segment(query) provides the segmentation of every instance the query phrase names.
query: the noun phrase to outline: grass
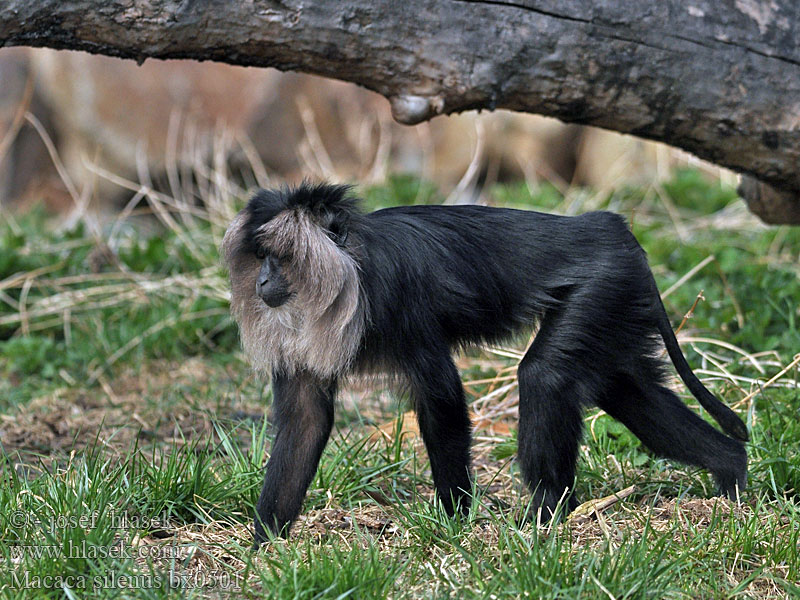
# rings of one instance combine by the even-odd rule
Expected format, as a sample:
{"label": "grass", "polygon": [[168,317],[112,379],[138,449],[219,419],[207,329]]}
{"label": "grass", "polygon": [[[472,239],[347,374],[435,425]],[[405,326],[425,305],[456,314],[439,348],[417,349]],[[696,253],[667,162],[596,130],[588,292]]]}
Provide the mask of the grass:
{"label": "grass", "polygon": [[[606,207],[626,215],[648,253],[675,327],[691,312],[679,335],[691,364],[710,388],[749,421],[750,484],[739,505],[713,498],[713,483],[705,472],[651,457],[622,425],[598,411],[587,413],[577,486],[581,500],[602,499],[632,487],[624,498],[578,514],[559,526],[539,527],[519,521],[528,500],[515,463],[516,395],[514,368],[523,346],[473,349],[457,359],[475,418],[475,505],[468,517],[451,521],[433,502],[428,461],[403,401],[357,381],[341,392],[335,431],[291,537],[252,554],[249,527],[273,433],[265,419],[270,392],[247,370],[227,308],[227,286],[215,252],[233,208],[220,200],[187,207],[172,198],[146,192],[151,211],[163,221],[159,235],[143,235],[125,219],[100,232],[86,221],[65,228],[54,225],[42,211],[2,218],[0,233],[0,598],[217,598],[221,597],[320,598],[800,598],[800,422],[797,418],[800,335],[800,229],[763,227],[747,214],[732,189],[686,169],[663,184],[600,195],[577,189],[564,196],[550,186],[504,185],[491,190],[494,204],[570,213]],[[434,186],[397,175],[383,185],[362,190],[369,208],[443,200]]]}

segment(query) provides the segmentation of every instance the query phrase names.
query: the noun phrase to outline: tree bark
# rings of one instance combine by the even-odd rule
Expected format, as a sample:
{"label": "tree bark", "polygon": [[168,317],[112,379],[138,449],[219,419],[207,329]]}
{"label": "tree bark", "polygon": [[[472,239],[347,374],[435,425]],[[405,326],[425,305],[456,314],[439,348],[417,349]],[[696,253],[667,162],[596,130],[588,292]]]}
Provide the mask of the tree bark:
{"label": "tree bark", "polygon": [[354,82],[388,97],[396,120],[412,125],[438,115],[468,110],[504,108],[553,116],[568,122],[585,123],[657,140],[689,150],[698,156],[749,175],[739,191],[767,221],[800,223],[800,8],[798,0],[661,0],[657,1],[595,0],[271,0],[113,0],[5,0],[0,6],[0,45],[23,45],[82,50],[143,61],[148,58],[188,58],[301,71]]}

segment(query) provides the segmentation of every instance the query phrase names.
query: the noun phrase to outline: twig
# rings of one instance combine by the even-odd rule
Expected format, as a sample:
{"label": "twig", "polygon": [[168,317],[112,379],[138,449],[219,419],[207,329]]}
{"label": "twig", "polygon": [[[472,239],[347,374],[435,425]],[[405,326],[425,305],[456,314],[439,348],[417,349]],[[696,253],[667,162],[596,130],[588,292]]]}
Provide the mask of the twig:
{"label": "twig", "polygon": [[[487,392],[490,393],[498,386],[501,381],[516,379],[516,372],[518,368],[517,364],[509,366],[500,369],[496,372],[495,376],[488,381],[489,385]],[[502,375],[505,373],[512,373],[509,375]]]}
{"label": "twig", "polygon": [[703,293],[704,290],[700,290],[693,304],[683,318],[677,329],[675,331],[675,335],[677,336],[684,326],[686,322],[690,319],[693,314],[696,307],[700,300],[705,300]]}
{"label": "twig", "polygon": [[612,506],[619,501],[629,496],[635,492],[635,486],[629,486],[629,487],[619,491],[611,495],[597,499],[593,499],[583,503],[574,510],[569,516],[567,521],[570,522],[583,518],[587,518],[594,514],[598,514]]}

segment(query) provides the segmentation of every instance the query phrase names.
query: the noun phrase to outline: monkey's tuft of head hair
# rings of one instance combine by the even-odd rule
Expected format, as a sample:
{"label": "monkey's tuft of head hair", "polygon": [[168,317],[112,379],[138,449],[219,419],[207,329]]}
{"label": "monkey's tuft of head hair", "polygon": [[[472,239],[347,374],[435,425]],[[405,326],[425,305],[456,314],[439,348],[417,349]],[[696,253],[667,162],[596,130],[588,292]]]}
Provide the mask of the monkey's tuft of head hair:
{"label": "monkey's tuft of head hair", "polygon": [[306,209],[313,213],[324,211],[351,210],[357,207],[357,198],[351,194],[353,186],[346,184],[332,184],[322,183],[314,185],[304,181],[299,186],[284,189],[287,208],[297,207]]}
{"label": "monkey's tuft of head hair", "polygon": [[275,189],[262,189],[256,192],[247,205],[245,210],[249,217],[246,227],[249,240],[255,240],[258,229],[277,215],[286,210],[298,209],[306,212],[317,221],[331,220],[335,217],[344,214],[349,216],[360,212],[358,199],[351,194],[352,185],[314,184],[305,181],[296,187],[285,186]]}

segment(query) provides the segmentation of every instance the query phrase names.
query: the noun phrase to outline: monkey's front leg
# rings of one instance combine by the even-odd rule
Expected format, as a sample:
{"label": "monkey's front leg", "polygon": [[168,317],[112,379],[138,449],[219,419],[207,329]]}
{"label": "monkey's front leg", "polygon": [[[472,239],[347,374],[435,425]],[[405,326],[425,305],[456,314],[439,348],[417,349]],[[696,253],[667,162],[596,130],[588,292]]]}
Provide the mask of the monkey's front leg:
{"label": "monkey's front leg", "polygon": [[288,375],[283,372],[275,372],[272,379],[274,418],[277,432],[267,466],[263,487],[256,507],[255,526],[255,547],[265,541],[267,527],[275,534],[287,536],[292,522],[299,514],[305,494],[316,472],[320,457],[330,434],[333,422],[333,410],[336,387],[336,381],[323,381],[307,372],[298,372]]}

